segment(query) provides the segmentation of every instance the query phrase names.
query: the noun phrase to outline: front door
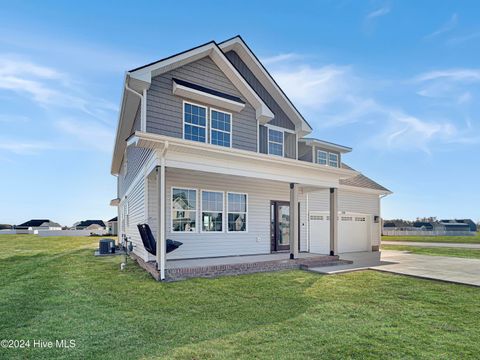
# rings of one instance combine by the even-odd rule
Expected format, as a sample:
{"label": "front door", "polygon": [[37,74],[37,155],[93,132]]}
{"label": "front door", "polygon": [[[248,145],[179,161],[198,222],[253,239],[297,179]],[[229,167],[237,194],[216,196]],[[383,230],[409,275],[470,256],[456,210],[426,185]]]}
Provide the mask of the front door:
{"label": "front door", "polygon": [[290,248],[290,209],[289,202],[275,201],[271,201],[271,251],[288,251]]}

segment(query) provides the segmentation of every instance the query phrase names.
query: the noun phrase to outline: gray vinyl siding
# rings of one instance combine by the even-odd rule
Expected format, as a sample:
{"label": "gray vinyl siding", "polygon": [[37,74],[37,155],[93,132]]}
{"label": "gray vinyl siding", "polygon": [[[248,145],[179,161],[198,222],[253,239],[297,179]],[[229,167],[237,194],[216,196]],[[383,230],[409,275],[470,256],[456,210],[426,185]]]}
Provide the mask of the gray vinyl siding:
{"label": "gray vinyl siding", "polygon": [[268,152],[268,131],[267,127],[263,126],[264,125],[259,125],[259,152],[265,154],[269,153]]}
{"label": "gray vinyl siding", "polygon": [[298,159],[304,161],[309,162],[313,162],[312,156],[313,150],[312,151],[312,146],[306,145],[306,144],[302,142],[298,142]]}
{"label": "gray vinyl siding", "polygon": [[286,158],[289,158],[296,159],[296,135],[291,133],[285,132],[284,135],[284,154]]}
{"label": "gray vinyl siding", "polygon": [[[167,238],[183,242],[182,246],[177,250],[167,255],[167,259],[173,259],[205,257],[255,254],[263,254],[270,253],[270,200],[289,201],[290,193],[289,184],[274,181],[258,180],[250,178],[241,178],[231,176],[200,172],[195,172],[195,177],[187,170],[167,168],[166,175],[166,182],[167,200],[166,204],[167,214],[166,224]],[[247,232],[239,233],[205,233],[197,232],[187,233],[171,232],[171,191],[172,187],[197,188],[197,199],[200,200],[200,190],[204,189],[225,192],[225,196],[228,191],[248,193],[248,225]],[[302,238],[301,243],[301,250],[306,250],[306,238]],[[200,203],[198,203],[197,228],[200,223]],[[224,208],[227,203],[224,199]]]}
{"label": "gray vinyl siding", "polygon": [[126,173],[122,161],[122,167],[120,173],[118,177],[118,197],[121,198],[126,194],[126,192],[134,180],[145,165],[148,159],[151,158],[154,153],[151,149],[140,148],[133,146],[129,146],[126,151],[127,167]]}
{"label": "gray vinyl siding", "polygon": [[239,149],[257,152],[257,123],[255,110],[209,57],[205,57],[199,60],[153,78],[150,88],[147,92],[147,132],[179,138],[183,138],[183,98],[173,95],[172,90],[172,78],[176,78],[196,84],[241,98],[246,104],[244,109],[239,112],[232,113],[232,147]]}
{"label": "gray vinyl siding", "polygon": [[296,130],[295,129],[294,123],[291,121],[278,104],[255,76],[241,59],[235,51],[231,50],[225,54],[227,58],[231,61],[234,66],[246,80],[249,84],[272,111],[275,116],[269,123],[270,124],[292,130]]}

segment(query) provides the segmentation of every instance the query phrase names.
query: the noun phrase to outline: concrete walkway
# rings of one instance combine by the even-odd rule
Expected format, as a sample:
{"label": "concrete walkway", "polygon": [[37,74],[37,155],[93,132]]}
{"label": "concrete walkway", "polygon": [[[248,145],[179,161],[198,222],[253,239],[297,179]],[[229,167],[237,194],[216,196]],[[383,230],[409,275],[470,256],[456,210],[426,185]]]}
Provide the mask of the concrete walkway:
{"label": "concrete walkway", "polygon": [[450,243],[428,242],[417,242],[395,241],[382,241],[381,244],[384,245],[399,245],[404,246],[427,247],[444,247],[455,248],[476,249],[480,249],[480,244],[471,243],[473,244],[465,243]]}
{"label": "concrete walkway", "polygon": [[371,268],[376,270],[424,278],[477,286],[480,286],[480,259],[473,259],[450,257],[412,254],[404,251],[383,250],[382,253],[382,260],[395,263],[395,264],[376,266]]}
{"label": "concrete walkway", "polygon": [[329,266],[310,268],[309,271],[330,275],[361,270],[370,269],[398,274],[462,284],[480,286],[480,259],[473,259],[450,257],[412,254],[406,251],[383,250],[380,257],[380,252],[373,252],[344,254],[340,254],[341,259],[354,261],[349,265]]}

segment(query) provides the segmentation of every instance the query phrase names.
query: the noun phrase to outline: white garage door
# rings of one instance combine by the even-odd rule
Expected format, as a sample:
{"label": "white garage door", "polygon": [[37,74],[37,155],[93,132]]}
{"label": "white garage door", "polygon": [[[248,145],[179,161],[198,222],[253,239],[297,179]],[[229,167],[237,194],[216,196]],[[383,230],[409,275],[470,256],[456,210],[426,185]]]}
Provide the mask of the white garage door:
{"label": "white garage door", "polygon": [[[368,251],[371,249],[370,245],[371,241],[370,226],[370,215],[347,213],[339,215],[338,234],[338,253]],[[328,254],[330,249],[330,229],[328,213],[322,212],[310,212],[310,251],[315,253]]]}

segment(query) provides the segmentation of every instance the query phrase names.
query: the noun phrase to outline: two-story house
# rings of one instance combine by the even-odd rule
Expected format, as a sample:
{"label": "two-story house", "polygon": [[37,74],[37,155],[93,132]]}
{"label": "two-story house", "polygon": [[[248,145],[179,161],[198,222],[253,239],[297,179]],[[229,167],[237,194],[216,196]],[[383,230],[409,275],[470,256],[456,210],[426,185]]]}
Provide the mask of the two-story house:
{"label": "two-story house", "polygon": [[[312,128],[295,107],[241,37],[237,36],[221,43],[211,42],[126,72],[111,171],[118,179],[118,196],[111,204],[118,207],[118,232],[120,238],[128,237],[135,244],[134,253],[144,261],[156,261],[163,280],[170,261],[177,259],[209,258],[287,252],[292,259],[304,253],[327,254],[366,251],[378,251],[380,242],[380,198],[391,192],[345,164],[342,159],[352,148],[309,137]],[[157,253],[155,257],[144,250],[137,226],[141,223],[148,223],[157,240]],[[179,240],[184,244],[167,256],[165,249],[165,239]]]}

